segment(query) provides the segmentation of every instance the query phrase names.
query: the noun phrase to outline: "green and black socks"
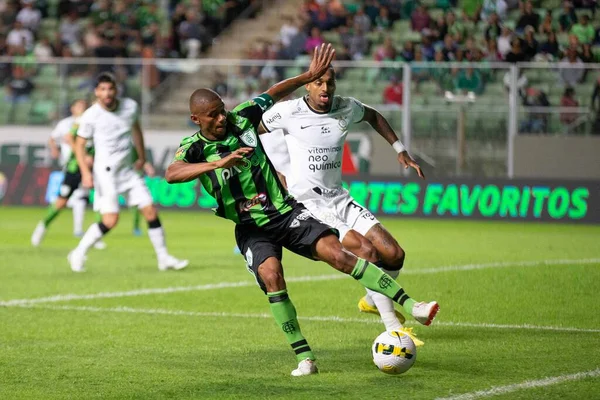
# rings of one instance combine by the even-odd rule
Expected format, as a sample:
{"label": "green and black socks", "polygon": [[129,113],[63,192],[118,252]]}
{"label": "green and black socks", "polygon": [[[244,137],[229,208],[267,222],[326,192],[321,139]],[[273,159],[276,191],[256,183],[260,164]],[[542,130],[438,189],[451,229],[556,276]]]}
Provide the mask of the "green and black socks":
{"label": "green and black socks", "polygon": [[390,276],[374,265],[363,259],[359,258],[353,270],[350,275],[364,286],[369,289],[382,294],[390,298],[402,306],[407,313],[412,314],[413,305],[417,302],[409,297],[401,286]]}
{"label": "green and black socks", "polygon": [[287,293],[287,289],[279,291],[267,293],[271,310],[276,322],[285,335],[288,342],[291,346],[296,355],[298,362],[308,358],[315,361],[315,357],[310,347],[301,332],[297,317],[296,310]]}
{"label": "green and black socks", "polygon": [[46,216],[43,220],[44,227],[48,227],[48,226],[56,217],[59,214],[60,210],[56,209],[55,205],[53,204],[52,204],[48,207]]}

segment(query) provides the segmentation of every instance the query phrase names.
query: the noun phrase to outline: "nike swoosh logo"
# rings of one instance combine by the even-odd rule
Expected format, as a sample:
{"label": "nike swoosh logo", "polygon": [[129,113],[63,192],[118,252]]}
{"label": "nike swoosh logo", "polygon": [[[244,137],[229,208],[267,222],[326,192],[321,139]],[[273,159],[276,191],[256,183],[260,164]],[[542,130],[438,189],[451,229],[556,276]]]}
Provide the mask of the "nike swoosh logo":
{"label": "nike swoosh logo", "polygon": [[301,126],[301,129],[305,129],[309,127],[310,127],[310,125],[308,126]]}

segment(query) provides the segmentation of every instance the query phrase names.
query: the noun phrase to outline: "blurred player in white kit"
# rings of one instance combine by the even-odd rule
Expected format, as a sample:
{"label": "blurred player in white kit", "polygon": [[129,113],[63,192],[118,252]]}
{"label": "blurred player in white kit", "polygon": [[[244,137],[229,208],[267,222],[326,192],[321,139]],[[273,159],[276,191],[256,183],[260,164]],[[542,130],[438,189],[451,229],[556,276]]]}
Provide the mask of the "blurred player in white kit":
{"label": "blurred player in white kit", "polygon": [[[82,185],[88,188],[95,187],[94,209],[102,215],[102,221],[92,224],[82,238],[78,246],[69,254],[68,259],[73,272],[83,272],[87,251],[117,224],[119,217],[119,194],[124,196],[128,206],[138,207],[148,224],[148,234],[157,256],[159,270],[173,269],[177,270],[185,268],[188,264],[188,260],[180,260],[170,255],[166,249],[165,235],[150,193],[143,179],[137,171],[141,170],[146,161],[143,136],[139,123],[139,106],[134,100],[127,98],[118,99],[115,79],[111,73],[102,73],[97,77],[95,89],[96,102],[84,112],[80,119],[74,150],[81,172]],[[88,140],[93,140],[95,150],[93,173],[85,161],[85,147]],[[138,155],[137,161],[132,161],[132,141]]]}

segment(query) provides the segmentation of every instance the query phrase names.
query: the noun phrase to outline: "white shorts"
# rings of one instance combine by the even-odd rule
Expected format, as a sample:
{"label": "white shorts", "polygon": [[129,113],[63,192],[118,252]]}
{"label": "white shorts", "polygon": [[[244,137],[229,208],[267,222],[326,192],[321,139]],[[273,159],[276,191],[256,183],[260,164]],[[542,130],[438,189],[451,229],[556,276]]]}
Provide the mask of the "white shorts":
{"label": "white shorts", "polygon": [[297,197],[297,200],[303,204],[316,218],[339,231],[341,242],[349,230],[354,230],[364,236],[373,226],[379,223],[375,216],[364,207],[356,202],[346,189],[341,189],[330,192],[322,192],[319,194],[313,190]]}
{"label": "white shorts", "polygon": [[119,195],[123,195],[128,207],[136,206],[141,209],[153,203],[152,197],[147,187],[143,178],[134,170],[130,168],[126,168],[116,172],[108,171],[94,171],[94,186],[95,190],[94,201],[94,210],[103,214],[119,212]]}

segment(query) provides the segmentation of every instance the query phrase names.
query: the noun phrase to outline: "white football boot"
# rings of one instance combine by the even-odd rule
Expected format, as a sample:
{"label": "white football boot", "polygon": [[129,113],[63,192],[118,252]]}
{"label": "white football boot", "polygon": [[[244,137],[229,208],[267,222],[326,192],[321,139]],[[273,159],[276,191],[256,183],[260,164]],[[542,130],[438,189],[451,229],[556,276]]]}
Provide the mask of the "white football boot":
{"label": "white football boot", "polygon": [[190,261],[186,260],[181,260],[167,254],[163,257],[159,258],[158,263],[158,269],[161,271],[165,271],[170,269],[177,270],[181,270],[187,267]]}
{"label": "white football boot", "polygon": [[426,326],[429,326],[435,317],[439,310],[439,306],[437,302],[433,301],[428,303],[423,302],[419,302],[413,305],[412,316],[420,323]]}
{"label": "white football boot", "polygon": [[67,258],[69,262],[71,268],[73,272],[85,272],[84,264],[86,259],[86,256],[75,250],[73,250],[68,254]]}
{"label": "white football boot", "polygon": [[301,376],[314,374],[318,373],[318,369],[314,361],[307,358],[307,359],[300,361],[298,365],[298,368],[292,371],[291,374],[293,376]]}
{"label": "white football boot", "polygon": [[38,247],[40,244],[44,236],[46,231],[46,227],[42,221],[40,221],[37,225],[31,237],[31,243],[34,247]]}

